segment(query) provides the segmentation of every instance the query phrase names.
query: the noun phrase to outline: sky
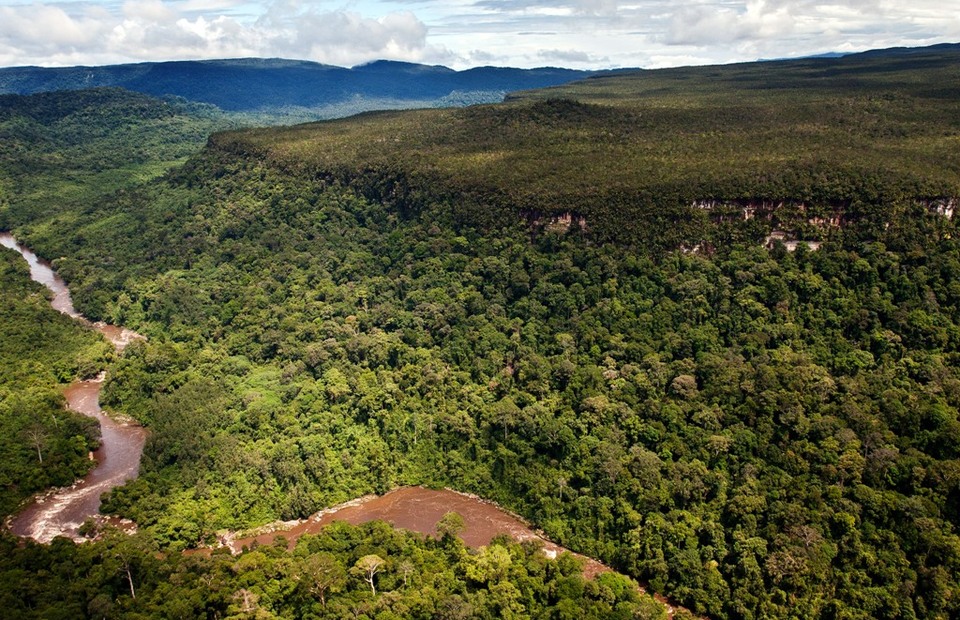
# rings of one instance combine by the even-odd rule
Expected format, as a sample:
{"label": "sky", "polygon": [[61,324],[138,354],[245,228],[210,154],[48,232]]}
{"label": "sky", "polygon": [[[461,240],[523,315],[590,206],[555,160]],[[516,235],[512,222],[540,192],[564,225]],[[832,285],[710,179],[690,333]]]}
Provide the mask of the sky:
{"label": "sky", "polygon": [[341,66],[353,66],[380,59],[440,64],[459,69],[485,65],[524,67],[555,66],[585,69],[632,67],[655,68],[674,66],[713,64],[960,41],[960,0],[480,0],[107,0],[0,0],[0,66],[38,65],[43,66],[97,65],[149,61],[251,57],[277,57],[309,60]]}

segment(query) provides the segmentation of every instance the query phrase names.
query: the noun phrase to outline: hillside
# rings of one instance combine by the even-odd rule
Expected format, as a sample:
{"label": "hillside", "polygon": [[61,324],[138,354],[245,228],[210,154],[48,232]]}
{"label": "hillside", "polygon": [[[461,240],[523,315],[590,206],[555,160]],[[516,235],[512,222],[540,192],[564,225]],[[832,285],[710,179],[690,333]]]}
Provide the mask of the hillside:
{"label": "hillside", "polygon": [[[250,154],[294,172],[349,182],[369,197],[388,200],[401,209],[416,209],[418,201],[449,202],[457,220],[484,225],[573,214],[600,238],[668,247],[700,244],[704,220],[733,213],[700,213],[688,207],[695,203],[729,203],[737,214],[745,203],[803,204],[811,218],[858,218],[882,203],[887,210],[905,201],[929,200],[960,195],[960,101],[960,51],[955,46],[912,52],[856,55],[839,58],[676,69],[595,78],[562,87],[511,96],[508,105],[368,115],[334,122],[215,136],[211,144],[228,152]],[[800,220],[781,223],[811,236]]]}
{"label": "hillside", "polygon": [[116,88],[101,88],[81,91],[65,91],[24,96],[0,94],[0,230],[7,230],[22,223],[41,220],[72,209],[84,210],[123,187],[129,187],[161,174],[200,149],[212,131],[241,125],[237,117],[229,117],[210,106],[177,101],[167,101]]}
{"label": "hillside", "polygon": [[0,93],[23,94],[111,86],[158,97],[175,96],[195,102],[210,104],[230,112],[256,112],[266,114],[265,123],[279,113],[307,118],[328,118],[345,116],[367,110],[424,107],[445,107],[501,101],[507,92],[557,85],[590,76],[597,72],[547,68],[528,70],[488,67],[457,71],[445,67],[386,61],[379,61],[351,68],[345,68],[309,62],[277,59],[238,59],[232,60],[163,62],[91,67],[48,68],[22,67],[0,69]]}
{"label": "hillside", "polygon": [[[288,552],[281,543],[240,555],[180,556],[179,551],[216,543],[225,533],[299,517],[362,495],[413,483],[473,493],[526,517],[556,542],[604,562],[709,618],[951,618],[960,614],[960,231],[949,207],[959,193],[957,50],[937,48],[824,59],[654,71],[591,80],[470,109],[377,113],[299,127],[219,132],[185,164],[92,202],[66,201],[52,214],[27,208],[15,192],[0,207],[0,226],[10,226],[70,282],[78,309],[147,335],[110,366],[102,403],[136,418],[151,430],[138,480],[108,494],[103,507],[138,523],[139,535],[79,549],[59,543],[43,550],[6,543],[0,578],[10,608],[40,616],[228,616],[242,612],[281,617],[662,617],[662,610],[633,596],[624,579],[586,583],[567,566],[514,547],[473,554],[454,545],[409,539],[379,525],[335,529]],[[306,580],[308,556],[320,556],[337,579],[327,605]],[[815,251],[762,241],[774,229],[825,242]],[[375,592],[355,564],[370,554],[387,560]],[[45,597],[46,583],[68,594]],[[27,181],[9,164],[11,183]]]}

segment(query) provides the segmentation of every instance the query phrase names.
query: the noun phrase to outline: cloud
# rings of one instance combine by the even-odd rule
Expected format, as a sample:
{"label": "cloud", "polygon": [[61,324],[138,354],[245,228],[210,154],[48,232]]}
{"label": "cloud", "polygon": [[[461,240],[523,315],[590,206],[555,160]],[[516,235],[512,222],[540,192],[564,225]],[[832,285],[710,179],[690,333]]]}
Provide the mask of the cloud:
{"label": "cloud", "polygon": [[434,56],[450,56],[445,50],[427,45],[427,26],[409,11],[390,12],[376,19],[345,10],[323,11],[293,1],[273,4],[255,20],[245,21],[226,13],[228,8],[242,6],[231,0],[189,0],[177,3],[160,0],[128,0],[113,10],[94,4],[78,4],[58,6],[41,4],[0,7],[0,64],[39,64],[43,65],[92,64],[152,60],[216,58],[250,56],[284,56],[333,64],[352,65],[380,58],[415,61]]}
{"label": "cloud", "polygon": [[29,64],[53,65],[96,64],[150,60],[252,56],[306,59],[332,64],[353,65],[381,58],[446,64],[459,68],[485,64],[536,66],[545,63],[595,67],[650,66],[715,63],[906,45],[921,45],[960,40],[960,0],[637,0],[291,0],[63,0],[16,5],[33,0],[0,0],[0,65]]}
{"label": "cloud", "polygon": [[411,13],[391,13],[380,19],[369,19],[352,12],[329,12],[297,15],[282,14],[270,16],[267,22],[271,26],[263,31],[270,44],[270,48],[283,55],[298,55],[306,52],[309,58],[335,64],[350,64],[381,57],[415,60],[422,58],[426,45],[427,27]]}
{"label": "cloud", "polygon": [[922,32],[923,25],[938,25],[927,33],[940,31],[942,41],[960,35],[960,1],[913,0],[908,3],[888,0],[746,0],[742,1],[703,3],[677,6],[669,14],[669,23],[662,37],[664,43],[671,46],[718,47],[730,46],[735,50],[773,50],[778,47],[787,52],[778,55],[791,55],[790,51],[803,53],[839,49],[842,45],[862,50],[887,45],[922,45],[928,42]]}
{"label": "cloud", "polygon": [[761,0],[751,0],[742,7],[737,7],[698,5],[687,7],[681,7],[673,13],[665,41],[672,45],[692,45],[701,46],[727,43],[745,40],[766,39],[788,36],[797,25],[790,11],[792,6]]}
{"label": "cloud", "polygon": [[473,50],[467,54],[467,56],[473,64],[482,65],[505,61],[507,58],[495,55],[483,50]]}
{"label": "cloud", "polygon": [[85,16],[75,20],[59,7],[40,5],[30,5],[21,7],[0,7],[0,35],[6,43],[12,41],[21,41],[31,49],[55,48],[88,45],[96,42],[105,29],[102,23],[103,14]]}
{"label": "cloud", "polygon": [[474,3],[475,7],[498,13],[523,13],[534,14],[550,11],[559,12],[563,14],[613,14],[617,12],[619,0],[568,0],[564,1],[548,0],[479,0]]}
{"label": "cloud", "polygon": [[579,0],[572,3],[576,12],[581,14],[596,15],[614,15],[618,13],[619,3],[617,0]]}
{"label": "cloud", "polygon": [[122,5],[122,11],[125,17],[129,19],[162,23],[175,18],[177,13],[161,0],[129,0]]}
{"label": "cloud", "polygon": [[553,50],[542,50],[537,53],[537,57],[546,63],[553,65],[570,66],[597,66],[605,63],[608,59],[602,57],[598,58],[584,51],[576,50],[563,50],[555,49]]}
{"label": "cloud", "polygon": [[232,9],[242,4],[244,0],[186,0],[176,3],[176,9],[184,13],[195,12],[222,11]]}

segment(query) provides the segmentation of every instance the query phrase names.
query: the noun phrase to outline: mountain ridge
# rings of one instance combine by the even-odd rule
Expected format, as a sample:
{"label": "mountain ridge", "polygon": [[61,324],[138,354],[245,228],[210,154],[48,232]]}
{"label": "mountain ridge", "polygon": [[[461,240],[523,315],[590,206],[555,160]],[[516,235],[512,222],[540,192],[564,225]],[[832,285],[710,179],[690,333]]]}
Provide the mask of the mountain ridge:
{"label": "mountain ridge", "polygon": [[216,106],[226,111],[243,112],[290,107],[321,108],[358,99],[380,101],[384,104],[364,107],[435,107],[457,104],[456,94],[473,93],[464,103],[488,103],[502,100],[505,92],[553,86],[608,72],[575,70],[550,67],[527,69],[480,67],[459,71],[442,66],[380,60],[349,68],[297,60],[279,59],[239,58],[218,60],[148,62],[117,65],[50,68],[26,66],[0,69],[0,94],[35,94],[41,92],[113,86],[157,97],[172,96]]}

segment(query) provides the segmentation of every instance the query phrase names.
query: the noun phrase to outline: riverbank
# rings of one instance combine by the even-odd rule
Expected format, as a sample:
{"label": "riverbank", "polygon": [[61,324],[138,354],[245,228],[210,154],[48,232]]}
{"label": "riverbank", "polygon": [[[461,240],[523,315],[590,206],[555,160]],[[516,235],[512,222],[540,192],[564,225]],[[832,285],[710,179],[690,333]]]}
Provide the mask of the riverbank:
{"label": "riverbank", "polygon": [[[520,517],[507,511],[494,503],[474,495],[447,489],[438,490],[415,486],[395,489],[380,496],[367,495],[321,511],[303,520],[274,523],[240,535],[225,534],[221,540],[234,554],[253,545],[270,545],[280,535],[287,539],[291,547],[299,537],[305,534],[314,534],[335,521],[345,521],[354,525],[375,520],[382,520],[396,527],[431,536],[436,536],[436,524],[448,512],[457,512],[464,519],[464,529],[458,535],[467,546],[474,548],[488,545],[496,536],[505,534],[520,542],[533,541],[540,543],[547,557],[553,558],[569,550],[551,541]],[[584,562],[584,575],[590,578],[612,569],[594,559],[571,552]]]}

